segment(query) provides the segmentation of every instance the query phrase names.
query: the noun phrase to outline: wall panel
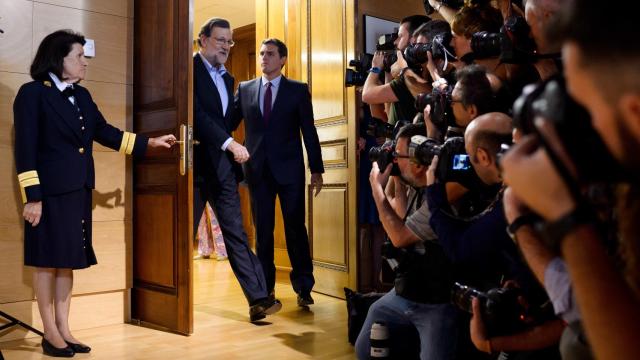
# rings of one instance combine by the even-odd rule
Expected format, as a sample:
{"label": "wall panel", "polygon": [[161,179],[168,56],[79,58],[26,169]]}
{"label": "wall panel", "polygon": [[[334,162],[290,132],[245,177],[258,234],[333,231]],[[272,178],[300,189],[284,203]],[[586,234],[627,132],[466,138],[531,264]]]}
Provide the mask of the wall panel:
{"label": "wall panel", "polygon": [[35,2],[33,14],[33,35],[34,53],[37,46],[46,35],[56,30],[69,28],[82,33],[87,37],[95,40],[96,46],[96,57],[89,60],[90,64],[87,73],[87,80],[109,82],[122,84],[127,83],[127,76],[128,62],[127,58],[128,44],[128,22],[127,18],[57,6]]}
{"label": "wall panel", "polygon": [[33,2],[23,0],[19,1],[13,0],[0,0],[1,18],[0,23],[2,28],[5,33],[0,35],[0,71],[28,73],[32,55],[32,27],[24,24],[32,24],[32,14]]}
{"label": "wall panel", "polygon": [[122,17],[133,17],[133,2],[126,0],[107,0],[109,1],[101,0],[36,0],[36,2],[54,5],[76,9],[83,10]]}

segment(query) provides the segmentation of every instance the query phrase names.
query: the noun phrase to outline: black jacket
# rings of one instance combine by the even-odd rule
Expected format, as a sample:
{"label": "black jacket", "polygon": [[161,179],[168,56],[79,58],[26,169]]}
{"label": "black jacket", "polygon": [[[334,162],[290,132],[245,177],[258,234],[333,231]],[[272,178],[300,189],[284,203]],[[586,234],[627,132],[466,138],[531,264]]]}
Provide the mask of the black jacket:
{"label": "black jacket", "polygon": [[53,81],[33,81],[22,85],[14,102],[15,152],[16,167],[21,190],[23,202],[41,201],[43,196],[60,194],[77,190],[86,187],[93,189],[95,185],[94,161],[92,155],[94,140],[107,147],[133,156],[143,156],[146,150],[148,139],[144,136],[122,131],[108,124],[98,109],[89,92],[83,87],[76,84],[74,98],[81,112],[58,90]]}

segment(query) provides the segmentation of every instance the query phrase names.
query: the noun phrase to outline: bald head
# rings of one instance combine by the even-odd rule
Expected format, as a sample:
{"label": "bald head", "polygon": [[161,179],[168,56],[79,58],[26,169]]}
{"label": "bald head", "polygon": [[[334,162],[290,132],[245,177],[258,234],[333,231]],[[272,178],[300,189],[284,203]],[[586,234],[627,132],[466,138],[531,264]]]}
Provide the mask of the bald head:
{"label": "bald head", "polygon": [[472,151],[470,154],[473,154],[478,147],[485,149],[493,156],[497,153],[502,143],[511,143],[512,124],[512,120],[507,114],[496,112],[491,112],[480,116],[474,119],[467,127],[465,131],[465,143],[467,143]]}

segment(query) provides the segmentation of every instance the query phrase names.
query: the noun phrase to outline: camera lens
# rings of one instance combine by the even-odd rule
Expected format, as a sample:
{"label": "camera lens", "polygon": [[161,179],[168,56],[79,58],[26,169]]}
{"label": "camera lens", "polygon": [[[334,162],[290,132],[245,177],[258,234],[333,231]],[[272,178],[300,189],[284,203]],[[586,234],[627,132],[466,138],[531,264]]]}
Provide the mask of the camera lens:
{"label": "camera lens", "polygon": [[486,31],[480,31],[482,32],[477,32],[472,35],[471,44],[471,48],[475,57],[479,59],[484,59],[494,57],[498,57],[501,53],[501,33],[490,33]]}

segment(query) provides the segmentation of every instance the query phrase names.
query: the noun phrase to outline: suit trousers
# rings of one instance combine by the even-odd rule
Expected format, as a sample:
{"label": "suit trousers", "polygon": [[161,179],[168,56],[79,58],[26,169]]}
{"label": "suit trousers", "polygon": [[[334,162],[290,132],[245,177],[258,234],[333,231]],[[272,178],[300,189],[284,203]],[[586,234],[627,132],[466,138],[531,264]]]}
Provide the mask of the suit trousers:
{"label": "suit trousers", "polygon": [[256,230],[257,254],[263,268],[269,292],[274,289],[275,281],[274,248],[275,204],[276,194],[279,198],[283,217],[287,250],[292,267],[290,278],[294,291],[299,294],[309,293],[315,283],[307,230],[305,224],[305,187],[304,172],[296,182],[289,184],[279,184],[275,179],[269,167],[265,161],[262,175],[258,181],[249,181],[249,187],[251,196],[252,212]]}
{"label": "suit trousers", "polygon": [[[204,177],[204,181],[194,181],[194,214],[201,214],[207,200],[212,205],[222,233],[229,261],[233,271],[250,305],[254,304],[268,296],[264,273],[260,262],[249,246],[247,236],[243,227],[239,193],[237,189],[238,185],[233,171],[229,171],[222,175],[218,174],[217,179],[209,177]],[[198,224],[194,220],[194,234],[196,234]]]}

